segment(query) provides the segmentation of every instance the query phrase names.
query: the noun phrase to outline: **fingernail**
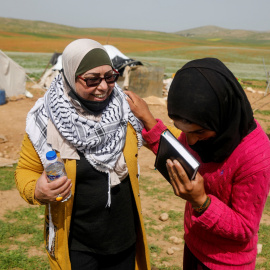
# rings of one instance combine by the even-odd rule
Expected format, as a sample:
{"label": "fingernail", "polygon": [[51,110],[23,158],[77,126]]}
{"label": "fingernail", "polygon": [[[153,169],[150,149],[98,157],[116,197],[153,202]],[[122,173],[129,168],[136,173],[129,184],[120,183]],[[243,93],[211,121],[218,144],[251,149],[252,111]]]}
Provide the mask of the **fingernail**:
{"label": "fingernail", "polygon": [[175,159],[174,158],[173,162],[175,165],[179,162]]}
{"label": "fingernail", "polygon": [[168,158],[166,162],[168,165],[172,165],[172,161],[169,159]]}

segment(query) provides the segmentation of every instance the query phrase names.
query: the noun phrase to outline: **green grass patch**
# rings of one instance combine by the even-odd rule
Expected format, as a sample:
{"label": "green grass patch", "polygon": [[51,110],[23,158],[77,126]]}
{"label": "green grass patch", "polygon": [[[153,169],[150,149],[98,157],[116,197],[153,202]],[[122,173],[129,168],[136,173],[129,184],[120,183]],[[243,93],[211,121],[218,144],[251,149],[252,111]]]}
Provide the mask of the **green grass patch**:
{"label": "green grass patch", "polygon": [[9,190],[15,187],[15,184],[14,173],[17,165],[13,165],[13,167],[4,167],[0,168],[0,190]]}
{"label": "green grass patch", "polygon": [[155,254],[159,255],[161,251],[161,248],[156,245],[152,244],[150,246],[149,244],[149,249],[151,253],[157,253]]}
{"label": "green grass patch", "polygon": [[[48,259],[45,254],[45,250],[43,236],[44,210],[44,206],[37,206],[24,208],[20,210],[14,211],[5,215],[5,220],[0,220],[0,244],[1,242],[0,251],[0,261],[1,269],[23,269],[27,270],[32,269],[49,269]],[[38,255],[31,256],[28,252],[34,249],[38,251]],[[39,253],[44,253],[44,256],[40,256]]]}
{"label": "green grass patch", "polygon": [[[22,269],[29,270],[40,269],[44,270],[49,269],[48,259],[45,254],[45,250],[43,236],[44,212],[45,211],[44,206],[34,206],[20,209],[20,210],[10,212],[5,214],[5,219],[0,221],[0,261],[1,269]],[[6,167],[0,168],[0,190],[4,191],[13,189],[15,186],[14,174],[17,164],[12,167]],[[28,254],[29,250],[33,250],[33,248],[39,252],[37,254],[44,253],[44,256],[37,255],[33,256]]]}
{"label": "green grass patch", "polygon": [[150,197],[150,196],[161,201],[164,201],[174,194],[172,189],[170,185],[164,185],[165,181],[163,178],[157,178],[153,179],[149,177],[140,176],[140,188],[144,191],[146,196]]}
{"label": "green grass patch", "polygon": [[26,72],[30,78],[32,78],[35,80],[41,79],[40,78],[48,65],[48,69],[52,66],[48,64],[50,60],[52,56],[52,53],[30,53],[10,52],[6,52],[7,55],[26,70]]}
{"label": "green grass patch", "polygon": [[[257,258],[256,269],[270,269],[270,226],[264,225],[266,224],[262,224],[260,225],[259,234],[259,239],[258,243],[262,244],[262,253],[258,255],[257,254]],[[259,257],[263,257],[262,263],[257,263],[260,262]]]}
{"label": "green grass patch", "polygon": [[264,209],[264,213],[270,216],[270,197],[268,197],[268,198],[265,205]]}
{"label": "green grass patch", "polygon": [[169,210],[168,213],[170,220],[172,220],[174,222],[179,222],[180,219],[181,221],[184,217],[184,214],[185,213],[172,210]]}
{"label": "green grass patch", "polygon": [[168,233],[173,231],[182,232],[184,227],[182,224],[176,223],[170,223],[170,224],[165,226],[162,230],[163,233]]}
{"label": "green grass patch", "polygon": [[33,256],[29,258],[27,255],[28,249],[26,248],[20,247],[16,250],[11,250],[0,248],[0,260],[1,270],[8,269],[13,269],[34,270],[49,270],[50,268],[46,260],[37,256]]}
{"label": "green grass patch", "polygon": [[266,115],[266,116],[270,115],[270,111],[268,110],[257,110],[256,112],[257,114]]}

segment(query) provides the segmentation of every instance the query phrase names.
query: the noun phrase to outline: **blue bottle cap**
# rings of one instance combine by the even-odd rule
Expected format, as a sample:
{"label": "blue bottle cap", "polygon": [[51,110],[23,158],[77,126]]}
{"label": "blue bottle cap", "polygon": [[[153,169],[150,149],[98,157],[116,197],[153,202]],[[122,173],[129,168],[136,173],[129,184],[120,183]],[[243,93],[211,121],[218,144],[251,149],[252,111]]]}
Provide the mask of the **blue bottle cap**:
{"label": "blue bottle cap", "polygon": [[50,151],[46,153],[46,156],[47,160],[52,160],[56,158],[56,156],[57,156],[55,151]]}

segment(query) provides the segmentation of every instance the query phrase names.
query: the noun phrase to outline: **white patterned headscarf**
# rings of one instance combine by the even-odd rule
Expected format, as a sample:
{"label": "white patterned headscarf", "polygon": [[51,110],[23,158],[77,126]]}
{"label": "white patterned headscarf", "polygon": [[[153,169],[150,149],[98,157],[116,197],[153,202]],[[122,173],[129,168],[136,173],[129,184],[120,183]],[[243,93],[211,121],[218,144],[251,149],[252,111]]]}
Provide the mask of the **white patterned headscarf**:
{"label": "white patterned headscarf", "polygon": [[73,89],[75,90],[75,74],[82,60],[85,56],[89,52],[94,49],[101,49],[105,51],[106,53],[106,50],[101,44],[94,40],[88,39],[77,39],[69,44],[64,50],[62,56],[62,62],[64,73],[68,82]]}

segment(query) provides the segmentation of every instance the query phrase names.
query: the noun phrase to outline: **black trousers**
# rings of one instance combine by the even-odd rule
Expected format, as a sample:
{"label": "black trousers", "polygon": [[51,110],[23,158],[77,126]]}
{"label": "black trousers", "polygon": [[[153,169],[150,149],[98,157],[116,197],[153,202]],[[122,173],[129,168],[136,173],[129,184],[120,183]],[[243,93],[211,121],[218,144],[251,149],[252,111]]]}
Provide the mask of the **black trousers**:
{"label": "black trousers", "polygon": [[100,255],[93,253],[88,252],[74,251],[70,250],[69,252],[72,270],[135,270],[135,262],[136,248],[135,243],[133,246],[126,250],[120,253],[113,255]]}
{"label": "black trousers", "polygon": [[184,250],[184,255],[183,266],[183,270],[211,270],[207,267],[195,257],[189,249],[185,243]]}

